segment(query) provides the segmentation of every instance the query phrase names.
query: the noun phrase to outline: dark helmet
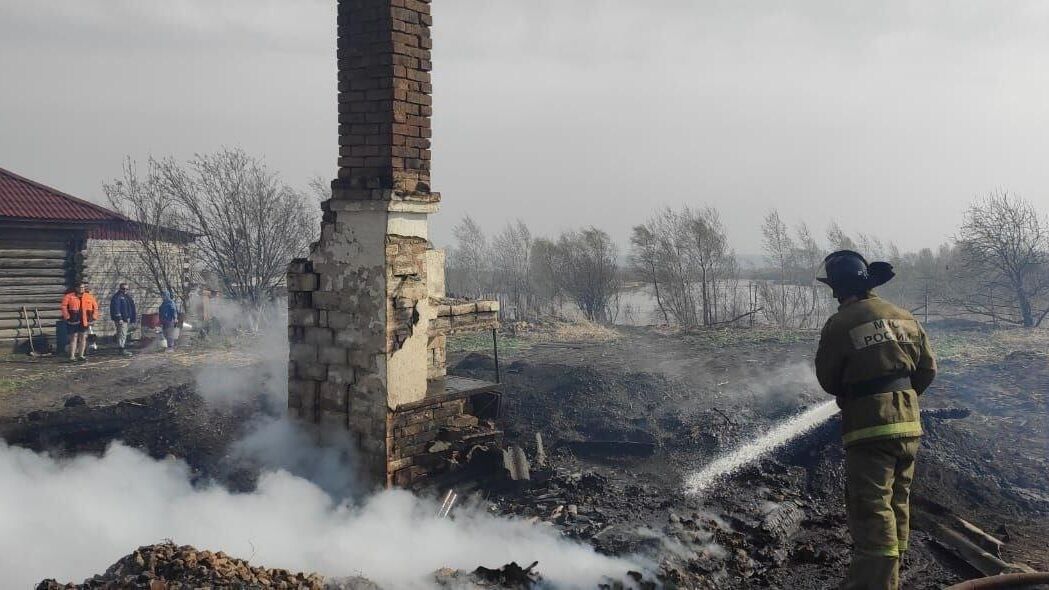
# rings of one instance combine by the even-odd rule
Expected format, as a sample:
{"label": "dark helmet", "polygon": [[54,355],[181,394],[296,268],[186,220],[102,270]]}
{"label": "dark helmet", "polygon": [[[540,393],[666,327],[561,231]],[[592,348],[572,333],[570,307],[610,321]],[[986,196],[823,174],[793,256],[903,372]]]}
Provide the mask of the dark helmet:
{"label": "dark helmet", "polygon": [[862,295],[870,290],[887,282],[895,276],[891,264],[884,262],[876,262],[868,264],[864,257],[855,251],[847,250],[841,250],[832,253],[825,258],[823,266],[825,276],[816,278],[833,289],[835,297],[841,299],[854,295]]}

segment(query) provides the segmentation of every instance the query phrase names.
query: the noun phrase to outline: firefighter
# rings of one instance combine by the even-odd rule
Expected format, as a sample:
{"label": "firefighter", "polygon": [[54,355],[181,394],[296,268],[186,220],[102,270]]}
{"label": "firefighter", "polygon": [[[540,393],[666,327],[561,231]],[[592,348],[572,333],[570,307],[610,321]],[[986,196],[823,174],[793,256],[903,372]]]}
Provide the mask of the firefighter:
{"label": "firefighter", "polygon": [[89,330],[92,323],[97,319],[98,311],[98,302],[88,290],[86,283],[82,282],[65,294],[60,304],[61,317],[66,322],[69,335],[69,362],[86,361],[86,352]]}
{"label": "firefighter", "polygon": [[845,452],[847,519],[855,551],[843,586],[845,590],[898,589],[900,557],[908,546],[909,524],[909,496],[921,431],[918,398],[935,378],[936,364],[927,335],[912,314],[875,295],[872,290],[894,278],[892,266],[882,261],[869,264],[859,253],[846,250],[831,253],[824,262],[825,275],[817,279],[831,287],[840,306],[822,330],[815,361],[817,376],[823,389],[834,396],[842,412],[842,436]]}

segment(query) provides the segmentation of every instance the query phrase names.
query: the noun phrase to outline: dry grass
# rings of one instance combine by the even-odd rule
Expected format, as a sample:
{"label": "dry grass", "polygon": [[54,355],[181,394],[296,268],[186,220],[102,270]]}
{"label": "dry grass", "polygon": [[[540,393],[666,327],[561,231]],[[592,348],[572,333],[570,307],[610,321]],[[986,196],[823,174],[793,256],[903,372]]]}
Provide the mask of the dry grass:
{"label": "dry grass", "polygon": [[583,320],[576,322],[555,322],[553,326],[544,326],[546,329],[540,331],[538,336],[550,341],[567,342],[607,342],[619,339],[622,335],[612,327]]}
{"label": "dry grass", "polygon": [[930,335],[934,349],[939,359],[963,362],[994,362],[1015,351],[1049,352],[1049,329],[1032,329],[1012,328],[981,331],[974,330],[954,331],[932,331]]}
{"label": "dry grass", "polygon": [[[537,344],[548,342],[608,342],[620,339],[622,335],[614,328],[586,321],[544,320],[540,322],[506,322],[499,328],[499,343],[500,353],[513,353],[526,350]],[[489,332],[451,335],[448,339],[447,345],[450,352],[478,352],[490,354],[492,350],[492,338]]]}

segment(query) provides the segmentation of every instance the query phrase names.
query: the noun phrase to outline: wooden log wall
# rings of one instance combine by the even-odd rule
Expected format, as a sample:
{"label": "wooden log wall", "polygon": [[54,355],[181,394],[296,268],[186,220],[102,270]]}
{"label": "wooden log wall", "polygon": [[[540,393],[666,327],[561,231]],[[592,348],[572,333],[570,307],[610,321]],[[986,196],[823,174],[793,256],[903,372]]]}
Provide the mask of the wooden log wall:
{"label": "wooden log wall", "polygon": [[29,335],[21,318],[23,305],[27,308],[32,322],[34,309],[39,311],[41,323],[46,333],[53,335],[55,322],[60,318],[59,305],[68,286],[83,274],[83,258],[80,252],[84,242],[82,233],[68,230],[26,229],[3,228],[0,232],[0,339],[24,338]]}

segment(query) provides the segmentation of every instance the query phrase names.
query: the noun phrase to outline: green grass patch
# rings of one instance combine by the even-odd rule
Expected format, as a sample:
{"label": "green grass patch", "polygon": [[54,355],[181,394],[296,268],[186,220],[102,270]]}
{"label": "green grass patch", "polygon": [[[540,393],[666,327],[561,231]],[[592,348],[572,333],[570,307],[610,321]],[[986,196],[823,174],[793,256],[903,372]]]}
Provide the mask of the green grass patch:
{"label": "green grass patch", "polygon": [[4,395],[18,391],[24,384],[26,380],[6,377],[0,377],[0,395]]}

